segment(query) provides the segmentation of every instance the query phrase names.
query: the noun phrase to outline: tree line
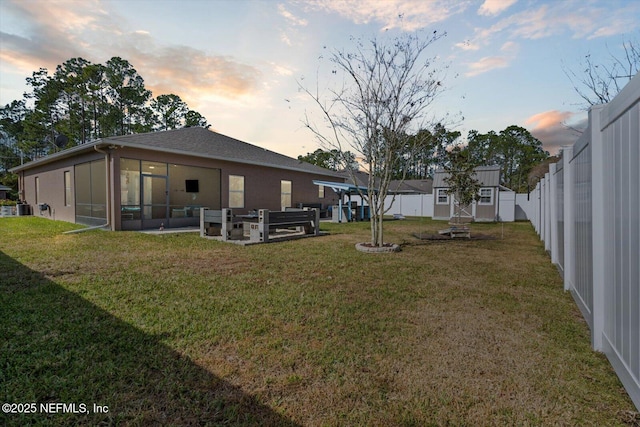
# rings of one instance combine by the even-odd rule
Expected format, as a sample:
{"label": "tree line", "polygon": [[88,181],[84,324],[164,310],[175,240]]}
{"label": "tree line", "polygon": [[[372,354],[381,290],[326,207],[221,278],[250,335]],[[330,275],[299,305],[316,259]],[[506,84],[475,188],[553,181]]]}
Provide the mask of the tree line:
{"label": "tree line", "polygon": [[[432,178],[435,170],[451,168],[451,157],[449,153],[457,146],[457,152],[462,154],[473,167],[491,165],[499,165],[501,169],[501,184],[517,192],[527,192],[530,185],[529,176],[534,167],[548,158],[550,154],[543,149],[541,141],[531,135],[528,130],[518,126],[512,125],[499,132],[491,131],[484,133],[473,130],[468,132],[465,145],[460,142],[461,135],[459,131],[448,130],[441,124],[436,124],[432,130],[422,130],[412,135],[405,135],[402,147],[396,154],[397,158],[392,171],[393,179],[423,179]],[[336,149],[328,150],[319,149],[314,152],[298,156],[300,160],[334,170],[341,170],[346,168],[345,158],[352,163],[356,157],[350,152],[340,152]]]}
{"label": "tree line", "polygon": [[145,87],[144,80],[130,62],[116,56],[101,64],[96,64],[79,57],[72,58],[57,66],[52,74],[45,68],[41,68],[26,79],[28,89],[22,100],[15,100],[0,109],[0,174],[3,181],[12,179],[6,175],[6,170],[25,161],[40,157],[62,149],[86,143],[100,138],[194,126],[207,127],[207,121],[205,117],[190,108],[177,94],[163,94],[154,98],[150,90]]}

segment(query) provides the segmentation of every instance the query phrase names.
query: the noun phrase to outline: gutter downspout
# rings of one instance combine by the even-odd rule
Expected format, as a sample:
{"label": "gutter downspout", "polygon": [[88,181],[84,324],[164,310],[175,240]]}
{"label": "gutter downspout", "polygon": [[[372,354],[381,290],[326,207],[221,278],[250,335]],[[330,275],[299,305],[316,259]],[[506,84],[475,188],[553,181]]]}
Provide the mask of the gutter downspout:
{"label": "gutter downspout", "polygon": [[63,234],[75,234],[93,230],[100,229],[104,228],[108,226],[108,224],[109,223],[101,225],[95,226],[79,229],[67,231],[62,233]]}
{"label": "gutter downspout", "polygon": [[105,151],[98,148],[97,145],[94,145],[94,150],[99,153],[104,154],[105,158],[106,185],[106,195],[107,199],[106,204],[107,223],[97,228],[104,227],[110,227],[111,223],[111,185],[110,187],[111,180],[110,167],[109,162],[110,158],[109,153]]}

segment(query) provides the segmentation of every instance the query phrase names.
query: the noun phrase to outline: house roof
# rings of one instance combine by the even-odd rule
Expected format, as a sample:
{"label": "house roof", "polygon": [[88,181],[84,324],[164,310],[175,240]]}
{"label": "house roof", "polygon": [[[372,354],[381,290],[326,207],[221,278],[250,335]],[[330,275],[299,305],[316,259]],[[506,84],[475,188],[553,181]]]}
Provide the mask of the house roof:
{"label": "house roof", "polygon": [[399,180],[395,180],[391,181],[390,186],[390,192],[398,194],[431,194],[433,191],[433,179],[414,179],[412,180],[405,180],[401,182]]}
{"label": "house roof", "polygon": [[[433,180],[429,179],[417,179],[413,180],[391,180],[389,184],[389,192],[399,194],[429,194],[433,192],[432,185]],[[346,171],[340,171],[339,173],[344,177],[346,181],[352,185],[364,188],[368,188],[368,180],[369,176],[366,172],[360,171],[355,171],[353,175]]]}
{"label": "house roof", "polygon": [[11,169],[12,173],[35,166],[48,163],[86,151],[93,151],[95,147],[124,147],[137,148],[168,153],[181,154],[247,164],[257,165],[339,177],[337,173],[242,141],[199,127],[193,127],[166,131],[103,138],[89,143],[74,147]]}
{"label": "house roof", "polygon": [[[480,166],[475,168],[474,178],[479,181],[480,185],[483,187],[498,187],[500,184],[500,166],[496,165],[490,166]],[[434,173],[433,188],[448,188],[449,186],[445,180],[450,174],[441,168]]]}

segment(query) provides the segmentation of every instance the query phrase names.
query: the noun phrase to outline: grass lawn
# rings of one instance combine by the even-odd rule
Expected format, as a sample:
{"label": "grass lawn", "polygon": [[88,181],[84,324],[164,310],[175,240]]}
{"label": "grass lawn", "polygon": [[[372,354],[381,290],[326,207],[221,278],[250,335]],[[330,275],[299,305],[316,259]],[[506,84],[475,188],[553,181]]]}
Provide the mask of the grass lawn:
{"label": "grass lawn", "polygon": [[[401,253],[367,254],[355,251],[354,244],[368,239],[368,223],[322,224],[331,235],[281,243],[243,247],[200,238],[197,234],[148,235],[134,232],[91,232],[63,235],[75,225],[36,218],[0,218],[0,403],[36,403],[37,414],[0,414],[1,425],[302,425],[306,426],[401,425],[638,425],[640,418],[605,357],[590,350],[589,330],[529,223],[504,224],[504,238],[500,224],[473,224],[472,231],[495,239],[464,241],[425,241],[414,238],[413,233],[434,233],[446,224],[419,218],[386,223],[386,240],[403,244]],[[75,404],[45,415],[39,405],[47,402]]]}

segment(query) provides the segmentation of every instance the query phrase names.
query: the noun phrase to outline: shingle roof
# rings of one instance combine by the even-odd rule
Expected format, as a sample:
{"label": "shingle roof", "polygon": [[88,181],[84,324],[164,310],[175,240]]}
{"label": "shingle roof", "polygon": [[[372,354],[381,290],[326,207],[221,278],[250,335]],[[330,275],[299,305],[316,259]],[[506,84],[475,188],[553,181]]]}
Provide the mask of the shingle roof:
{"label": "shingle roof", "polygon": [[396,180],[390,182],[390,191],[399,194],[401,193],[406,194],[430,194],[433,192],[432,185],[433,181],[430,179],[413,179],[409,180],[405,180],[401,182]]}
{"label": "shingle roof", "polygon": [[260,147],[199,127],[193,127],[174,130],[104,138],[82,146],[75,147],[18,167],[11,171],[26,169],[32,165],[44,163],[69,156],[85,149],[93,149],[93,146],[114,145],[147,149],[170,153],[182,154],[247,164],[251,164],[332,176],[339,176],[334,172]]}
{"label": "shingle roof", "polygon": [[[474,178],[478,180],[481,186],[486,187],[497,187],[500,183],[500,166],[496,165],[490,166],[480,166],[475,168]],[[445,180],[445,178],[449,175],[446,171],[439,169],[434,173],[433,188],[447,188],[449,187]]]}
{"label": "shingle roof", "polygon": [[117,137],[105,138],[104,141],[113,143],[117,145],[123,143],[128,146],[141,146],[162,151],[188,154],[230,161],[297,170],[307,172],[334,175],[332,171],[247,143],[231,137],[199,127],[193,127],[167,131],[139,134]]}

